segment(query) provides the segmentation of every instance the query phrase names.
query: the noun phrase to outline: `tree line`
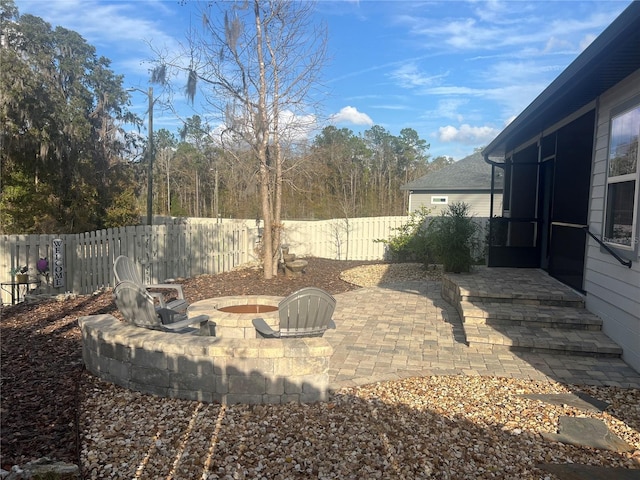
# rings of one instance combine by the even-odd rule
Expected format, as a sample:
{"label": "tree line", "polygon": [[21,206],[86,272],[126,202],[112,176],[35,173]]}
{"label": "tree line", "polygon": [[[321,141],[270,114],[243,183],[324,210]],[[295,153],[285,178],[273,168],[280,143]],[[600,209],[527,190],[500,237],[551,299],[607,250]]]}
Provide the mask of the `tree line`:
{"label": "tree line", "polygon": [[[412,128],[404,128],[397,137],[377,124],[360,135],[347,128],[326,127],[305,145],[287,153],[284,168],[282,210],[282,219],[321,219],[371,216],[406,215],[408,206],[406,192],[400,191],[400,186],[452,162],[449,157],[438,157],[429,161],[428,145]],[[154,213],[159,215],[196,217],[249,218],[260,218],[260,200],[257,194],[259,173],[250,159],[250,152],[240,149],[233,151],[228,146],[221,148],[210,128],[204,124],[198,115],[188,118],[177,136],[163,128],[155,133],[154,140],[156,147],[154,173]]]}

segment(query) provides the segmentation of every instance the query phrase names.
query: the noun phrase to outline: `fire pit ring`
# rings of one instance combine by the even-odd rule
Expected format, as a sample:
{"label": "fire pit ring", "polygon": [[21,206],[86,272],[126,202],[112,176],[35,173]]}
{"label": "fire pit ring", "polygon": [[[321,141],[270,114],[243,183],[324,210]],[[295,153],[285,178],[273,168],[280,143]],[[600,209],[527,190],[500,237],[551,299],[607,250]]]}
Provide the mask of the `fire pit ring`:
{"label": "fire pit ring", "polygon": [[188,310],[189,316],[196,316],[202,314],[208,315],[210,321],[216,324],[215,333],[216,337],[237,338],[258,338],[252,320],[258,317],[262,318],[274,329],[279,329],[278,304],[284,297],[257,295],[247,295],[245,296],[233,296],[212,298],[192,303]]}

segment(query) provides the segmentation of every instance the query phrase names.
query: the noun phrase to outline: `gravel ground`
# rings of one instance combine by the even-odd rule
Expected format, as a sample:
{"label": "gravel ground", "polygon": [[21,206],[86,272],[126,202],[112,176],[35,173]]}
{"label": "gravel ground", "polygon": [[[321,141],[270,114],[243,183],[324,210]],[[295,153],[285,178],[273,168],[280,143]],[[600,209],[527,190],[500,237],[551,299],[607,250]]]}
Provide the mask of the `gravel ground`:
{"label": "gravel ground", "polygon": [[431,266],[426,270],[422,264],[416,263],[402,263],[398,264],[385,264],[365,265],[356,267],[346,270],[340,274],[340,278],[343,280],[361,287],[369,287],[380,286],[391,283],[403,281],[422,280],[440,280],[443,274],[442,269],[438,266]]}
{"label": "gravel ground", "polygon": [[[290,479],[306,478],[337,479],[420,479],[552,479],[556,477],[537,468],[540,463],[574,463],[640,469],[640,390],[609,387],[578,387],[559,384],[490,377],[440,376],[407,379],[339,390],[327,402],[309,405],[294,404],[259,406],[209,404],[148,396],[102,382],[86,374],[83,379],[80,422],[82,466],[85,478],[162,479]],[[611,430],[635,448],[631,453],[617,453],[567,445],[543,440],[540,432],[557,432],[557,418],[562,415],[595,417],[603,420]],[[373,286],[395,281],[440,276],[438,269],[425,270],[418,265],[373,265],[354,268],[340,274],[342,280],[361,286]],[[527,393],[564,393],[579,390],[611,404],[605,413],[593,413],[566,406],[555,406],[519,397]]]}
{"label": "gravel ground", "polygon": [[229,406],[150,397],[110,385],[87,389],[81,421],[84,425],[82,459],[86,478],[263,479],[321,478],[326,479],[427,479],[556,479],[535,467],[540,463],[577,463],[615,467],[640,468],[640,451],[624,454],[578,447],[542,440],[540,432],[555,432],[559,415],[589,416],[601,419],[620,437],[640,450],[640,393],[636,390],[595,387],[581,390],[612,404],[607,413],[590,413],[566,406],[553,406],[520,397],[523,393],[565,393],[571,389],[559,384],[484,377],[439,376],[380,383],[337,392],[329,402],[311,405]]}

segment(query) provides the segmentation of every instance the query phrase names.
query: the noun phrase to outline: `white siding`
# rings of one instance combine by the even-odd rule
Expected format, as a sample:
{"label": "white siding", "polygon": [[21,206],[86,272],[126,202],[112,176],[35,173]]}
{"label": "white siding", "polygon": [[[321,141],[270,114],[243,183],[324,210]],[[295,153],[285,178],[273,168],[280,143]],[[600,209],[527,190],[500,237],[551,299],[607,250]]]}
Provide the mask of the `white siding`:
{"label": "white siding", "polygon": [[[631,269],[621,265],[615,258],[601,250],[599,246],[593,239],[588,238],[585,276],[586,304],[588,309],[603,318],[603,331],[623,348],[623,359],[636,370],[640,371],[640,260],[635,258]],[[604,214],[606,171],[610,115],[611,109],[640,93],[640,70],[638,70],[601,96],[598,114],[589,216],[589,228],[596,236],[600,236],[603,230]]]}
{"label": "white siding", "polygon": [[[438,197],[448,196],[448,204],[459,202],[463,202],[469,205],[472,215],[478,217],[490,217],[490,194],[486,193],[472,192],[459,192],[414,192],[410,193],[410,213],[420,209],[421,205],[431,210],[431,216],[437,216],[448,208],[446,204],[435,205],[431,203],[431,197],[435,196]],[[502,211],[502,193],[494,195],[494,215],[500,215]]]}

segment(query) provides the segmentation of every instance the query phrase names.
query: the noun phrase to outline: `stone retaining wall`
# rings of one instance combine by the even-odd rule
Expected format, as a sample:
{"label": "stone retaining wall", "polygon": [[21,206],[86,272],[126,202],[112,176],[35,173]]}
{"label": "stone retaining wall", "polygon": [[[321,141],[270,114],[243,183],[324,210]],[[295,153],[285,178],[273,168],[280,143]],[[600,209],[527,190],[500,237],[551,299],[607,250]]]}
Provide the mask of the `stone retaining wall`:
{"label": "stone retaining wall", "polygon": [[461,300],[461,293],[459,288],[457,284],[446,274],[444,274],[442,279],[441,288],[441,297],[456,309],[461,318],[465,318],[460,304]]}
{"label": "stone retaining wall", "polygon": [[83,359],[88,370],[102,379],[136,391],[163,396],[210,402],[258,404],[295,402],[304,403],[327,400],[329,361],[334,349],[323,337],[278,339],[244,339],[178,334],[151,330],[126,324],[109,315],[82,316],[78,321],[83,336]]}

